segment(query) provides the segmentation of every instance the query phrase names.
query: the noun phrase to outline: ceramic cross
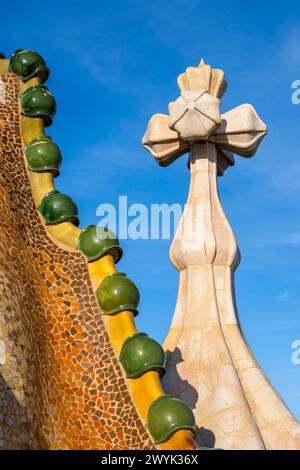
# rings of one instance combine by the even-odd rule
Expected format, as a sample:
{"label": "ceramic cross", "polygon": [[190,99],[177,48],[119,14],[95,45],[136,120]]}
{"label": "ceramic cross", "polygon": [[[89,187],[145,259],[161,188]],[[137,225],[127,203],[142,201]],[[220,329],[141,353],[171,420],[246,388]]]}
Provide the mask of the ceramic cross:
{"label": "ceramic cross", "polygon": [[190,67],[177,78],[181,94],[177,101],[169,103],[169,115],[157,114],[150,119],[142,143],[161,166],[167,166],[179,157],[188,152],[191,178],[188,200],[170,250],[171,261],[180,272],[178,299],[171,327],[165,342],[168,357],[167,372],[164,379],[165,390],[188,402],[194,409],[199,428],[199,445],[214,446],[230,449],[300,449],[300,427],[272,386],[255,360],[240,328],[234,297],[233,273],[239,263],[240,257],[235,238],[219,199],[216,176],[221,176],[228,167],[234,165],[233,153],[246,157],[253,156],[266,133],[266,125],[261,121],[253,107],[248,104],[241,105],[226,113],[220,114],[221,99],[227,88],[223,70],[213,68],[201,61],[199,67]]}

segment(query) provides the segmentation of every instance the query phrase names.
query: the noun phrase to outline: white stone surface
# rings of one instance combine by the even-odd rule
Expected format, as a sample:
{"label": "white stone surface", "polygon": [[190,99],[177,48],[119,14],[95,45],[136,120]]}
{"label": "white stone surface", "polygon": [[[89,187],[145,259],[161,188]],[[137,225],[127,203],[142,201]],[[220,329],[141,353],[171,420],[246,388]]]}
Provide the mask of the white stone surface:
{"label": "white stone surface", "polygon": [[6,361],[6,346],[4,341],[2,340],[0,340],[0,365],[5,365]]}
{"label": "white stone surface", "polygon": [[[238,318],[234,290],[234,272],[241,259],[236,241],[219,199],[216,177],[235,163],[231,151],[245,157],[253,156],[266,132],[266,127],[250,104],[237,107],[222,115],[220,124],[205,136],[202,126],[195,132],[194,113],[190,114],[190,124],[188,116],[189,112],[182,107],[181,115],[185,116],[183,127],[176,127],[175,111],[179,117],[181,113],[170,108],[172,129],[169,128],[169,116],[160,114],[151,117],[142,143],[161,165],[165,166],[190,150],[190,162],[191,182],[187,204],[170,250],[170,258],[180,273],[178,297],[172,324],[164,345],[167,352],[167,371],[163,380],[166,391],[188,402],[194,410],[200,431],[200,445],[211,445],[227,449],[300,449],[300,427],[255,360],[242,332]],[[222,70],[213,69],[202,61],[198,67],[190,67],[177,78],[181,93],[189,91],[189,97],[195,97],[197,91],[204,90],[214,98],[221,98],[227,87]],[[214,115],[215,109],[206,112],[210,116]]]}

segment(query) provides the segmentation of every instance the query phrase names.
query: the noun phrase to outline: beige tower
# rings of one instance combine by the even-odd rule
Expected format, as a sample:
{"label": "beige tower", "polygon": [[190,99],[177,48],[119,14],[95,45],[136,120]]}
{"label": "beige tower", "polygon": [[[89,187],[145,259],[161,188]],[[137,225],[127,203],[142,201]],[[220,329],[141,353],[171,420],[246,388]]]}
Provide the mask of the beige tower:
{"label": "beige tower", "polygon": [[169,116],[160,114],[153,116],[150,120],[142,143],[162,166],[166,166],[185,153],[190,151],[189,162],[191,178],[188,200],[170,251],[172,263],[180,273],[178,299],[172,323],[164,345],[168,355],[167,372],[164,379],[165,389],[189,403],[194,409],[198,426],[198,444],[231,449],[300,449],[300,426],[272,386],[253,356],[240,328],[235,301],[233,277],[240,260],[238,247],[232,230],[224,212],[218,195],[217,176],[221,176],[228,167],[234,165],[233,152],[247,158],[253,156],[266,133],[266,127],[250,104],[244,104],[224,114],[220,113],[220,100],[227,87],[222,70],[214,69],[202,61],[198,67],[190,67],[177,79],[181,94],[177,100],[169,104]]}

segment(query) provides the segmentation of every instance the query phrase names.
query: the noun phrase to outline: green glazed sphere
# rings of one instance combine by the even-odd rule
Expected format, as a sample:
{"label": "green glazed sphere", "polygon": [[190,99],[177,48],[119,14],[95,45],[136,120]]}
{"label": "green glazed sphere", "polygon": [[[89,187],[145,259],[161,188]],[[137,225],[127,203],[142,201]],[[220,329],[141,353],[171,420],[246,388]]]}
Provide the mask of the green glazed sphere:
{"label": "green glazed sphere", "polygon": [[105,278],[97,289],[96,294],[102,314],[107,315],[112,315],[127,310],[133,312],[136,316],[138,312],[137,308],[139,303],[140,297],[138,289],[132,281],[126,277],[124,273],[117,272],[110,275]]}
{"label": "green glazed sphere", "polygon": [[43,84],[48,78],[49,76],[49,69],[46,65],[44,59],[37,53],[33,51],[27,50],[17,49],[11,57],[8,70],[14,73],[20,77],[23,82],[25,82],[34,77],[38,76]]}
{"label": "green glazed sphere", "polygon": [[100,258],[109,253],[111,253],[116,263],[121,259],[123,252],[116,237],[114,233],[106,228],[102,227],[97,227],[94,225],[89,225],[82,231],[79,240],[77,248],[84,254],[87,256],[89,262],[95,261]]}
{"label": "green glazed sphere", "polygon": [[21,114],[25,116],[33,118],[38,117],[43,119],[45,127],[47,127],[52,124],[52,119],[56,112],[56,104],[55,100],[53,96],[45,86],[41,85],[36,85],[27,89],[21,96]]}
{"label": "green glazed sphere", "polygon": [[122,347],[119,359],[126,372],[127,378],[136,378],[148,371],[158,371],[162,375],[165,370],[165,354],[161,345],[144,333],[139,332],[134,334],[133,334],[127,338]]}
{"label": "green glazed sphere", "polygon": [[77,207],[74,201],[68,196],[63,194],[58,191],[54,190],[46,194],[43,199],[38,209],[43,216],[45,220],[46,225],[55,225],[67,221],[72,223],[75,225],[79,225],[78,211]]}
{"label": "green glazed sphere", "polygon": [[168,440],[176,431],[184,429],[190,430],[195,436],[196,430],[196,425],[194,415],[190,407],[182,401],[178,399],[172,398],[168,395],[163,395],[154,400],[149,409],[147,420],[148,428],[154,440],[155,444],[159,444]]}
{"label": "green glazed sphere", "polygon": [[61,152],[58,146],[54,143],[50,137],[46,136],[40,136],[31,141],[29,145],[25,148],[25,152],[27,159],[27,165],[29,170],[35,172],[51,172],[55,176],[59,175],[59,170],[61,166],[62,160]]}

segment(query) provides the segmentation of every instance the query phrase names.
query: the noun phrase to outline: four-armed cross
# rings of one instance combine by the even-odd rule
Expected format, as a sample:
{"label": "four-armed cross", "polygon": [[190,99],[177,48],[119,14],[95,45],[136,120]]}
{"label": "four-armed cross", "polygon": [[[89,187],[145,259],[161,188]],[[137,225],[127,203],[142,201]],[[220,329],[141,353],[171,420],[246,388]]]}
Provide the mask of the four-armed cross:
{"label": "four-armed cross", "polygon": [[160,165],[167,166],[180,156],[188,152],[194,142],[210,142],[216,144],[217,154],[218,175],[222,175],[225,169],[235,163],[232,152],[245,157],[250,157],[254,155],[260,142],[266,134],[266,125],[260,120],[252,106],[248,104],[242,105],[220,116],[221,99],[227,88],[223,70],[214,69],[207,65],[201,60],[199,67],[190,67],[178,77],[178,85],[182,94],[176,101],[169,104],[170,115],[156,114],[150,119],[142,142],[145,148],[150,151]]}

